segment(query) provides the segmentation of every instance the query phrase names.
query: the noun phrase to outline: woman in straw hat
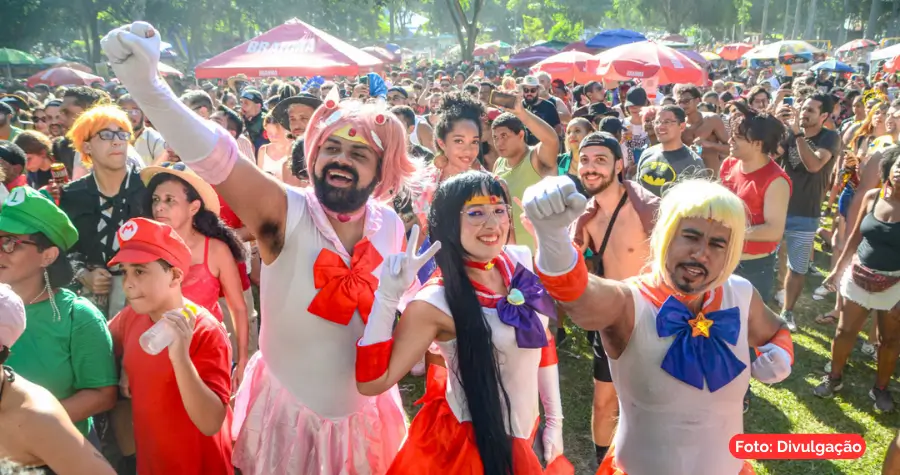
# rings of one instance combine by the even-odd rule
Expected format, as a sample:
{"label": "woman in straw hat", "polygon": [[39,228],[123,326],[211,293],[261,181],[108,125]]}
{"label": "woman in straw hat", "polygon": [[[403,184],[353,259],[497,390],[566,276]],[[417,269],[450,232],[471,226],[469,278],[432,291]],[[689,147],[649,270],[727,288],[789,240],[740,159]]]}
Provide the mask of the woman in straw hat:
{"label": "woman in straw hat", "polygon": [[243,297],[241,279],[237,264],[244,259],[244,249],[232,230],[219,219],[220,204],[218,197],[210,185],[191,171],[182,163],[171,163],[167,162],[158,167],[148,167],[142,171],[141,176],[147,187],[146,213],[156,221],[170,225],[188,245],[192,254],[192,264],[182,284],[183,293],[186,297],[210,311],[219,321],[223,321],[223,313],[218,302],[220,294],[224,294],[232,320],[233,329],[237,336],[235,382],[239,385],[248,360],[249,332],[248,311]]}

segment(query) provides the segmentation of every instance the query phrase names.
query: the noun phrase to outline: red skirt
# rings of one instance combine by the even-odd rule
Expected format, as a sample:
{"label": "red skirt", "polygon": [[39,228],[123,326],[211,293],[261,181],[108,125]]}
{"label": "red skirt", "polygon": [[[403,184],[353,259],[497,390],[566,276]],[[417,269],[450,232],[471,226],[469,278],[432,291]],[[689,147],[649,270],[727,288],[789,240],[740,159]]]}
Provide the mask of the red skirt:
{"label": "red skirt", "polygon": [[[484,473],[471,422],[459,422],[447,402],[445,395],[447,376],[446,368],[430,364],[428,371],[425,395],[415,404],[424,404],[410,425],[407,439],[388,470],[388,475],[414,474],[419,475],[444,475],[448,474],[471,475],[480,475]],[[558,457],[545,470],[541,465],[532,447],[538,424],[529,439],[512,437],[513,473],[517,475],[574,475],[574,466],[563,456]]]}
{"label": "red skirt", "polygon": [[[595,475],[627,475],[627,473],[620,469],[617,465],[614,453],[614,445],[611,445],[607,454]],[[738,475],[755,475],[755,472],[750,462],[745,460],[742,468]]]}

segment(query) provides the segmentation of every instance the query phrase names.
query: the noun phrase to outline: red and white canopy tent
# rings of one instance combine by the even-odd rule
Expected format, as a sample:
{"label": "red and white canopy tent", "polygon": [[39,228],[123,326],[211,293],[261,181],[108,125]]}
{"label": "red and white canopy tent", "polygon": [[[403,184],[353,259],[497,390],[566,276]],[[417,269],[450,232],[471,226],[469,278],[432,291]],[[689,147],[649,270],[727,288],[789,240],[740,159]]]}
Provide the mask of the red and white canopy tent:
{"label": "red and white canopy tent", "polygon": [[299,76],[351,76],[382,69],[384,63],[376,57],[295,18],[271,30],[202,63],[195,68],[195,77],[200,78],[225,78],[243,73],[249,77],[276,77]]}

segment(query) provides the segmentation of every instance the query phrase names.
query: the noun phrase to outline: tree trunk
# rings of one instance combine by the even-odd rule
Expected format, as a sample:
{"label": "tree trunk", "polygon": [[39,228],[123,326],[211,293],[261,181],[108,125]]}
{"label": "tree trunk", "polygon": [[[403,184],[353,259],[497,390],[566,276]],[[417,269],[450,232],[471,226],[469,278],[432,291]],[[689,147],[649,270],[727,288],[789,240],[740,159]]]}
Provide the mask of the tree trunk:
{"label": "tree trunk", "polygon": [[797,0],[795,11],[794,22],[791,37],[792,40],[797,38],[800,33],[799,28],[800,30],[800,17],[802,2],[802,0]]}
{"label": "tree trunk", "polygon": [[445,0],[451,14],[461,51],[461,56],[464,61],[471,61],[473,58],[473,52],[478,32],[478,17],[483,6],[483,0],[473,0],[471,3],[473,12],[471,21],[469,21],[460,3],[460,0]]}
{"label": "tree trunk", "polygon": [[814,26],[816,14],[817,0],[811,0],[807,20],[806,27],[803,35],[803,39],[812,39],[814,32]]}
{"label": "tree trunk", "polygon": [[396,21],[395,5],[392,5],[389,9],[389,38],[392,43],[395,38],[395,19]]}
{"label": "tree trunk", "polygon": [[848,6],[849,0],[843,0],[842,9],[839,17],[841,20],[837,45],[842,45],[847,42],[847,31],[846,27],[847,23],[847,18]]}
{"label": "tree trunk", "polygon": [[763,0],[763,8],[761,28],[760,32],[761,36],[761,41],[764,43],[767,35],[768,11],[771,0]]}
{"label": "tree trunk", "polygon": [[791,4],[791,0],[786,0],[786,9],[784,17],[783,34],[783,39],[788,39],[789,35],[790,16]]}
{"label": "tree trunk", "polygon": [[881,0],[872,0],[871,8],[870,9],[869,18],[866,24],[863,37],[867,39],[874,39],[876,32],[877,25],[878,19],[881,13]]}
{"label": "tree trunk", "polygon": [[894,0],[892,3],[892,7],[891,22],[888,33],[888,36],[891,37],[897,36],[898,28],[898,13],[900,13],[900,0]]}

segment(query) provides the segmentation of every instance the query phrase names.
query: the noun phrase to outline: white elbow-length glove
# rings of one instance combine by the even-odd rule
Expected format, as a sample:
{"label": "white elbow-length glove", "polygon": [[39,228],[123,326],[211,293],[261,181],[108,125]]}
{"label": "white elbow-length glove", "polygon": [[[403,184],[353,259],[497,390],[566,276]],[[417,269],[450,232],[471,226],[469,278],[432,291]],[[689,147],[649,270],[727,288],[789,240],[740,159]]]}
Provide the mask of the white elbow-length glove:
{"label": "white elbow-length glove", "polygon": [[158,72],[160,53],[160,34],[148,23],[140,21],[116,28],[102,38],[101,46],[118,78],[160,133],[186,163],[196,162],[205,158],[211,154],[221,133],[228,134],[212,123],[203,119],[189,109],[178,99],[165,82],[160,79]]}
{"label": "white elbow-length glove", "polygon": [[543,406],[545,419],[545,427],[542,438],[544,453],[544,460],[547,465],[564,453],[563,436],[563,416],[560,392],[558,365],[555,364],[539,368],[538,379],[539,394]]}

